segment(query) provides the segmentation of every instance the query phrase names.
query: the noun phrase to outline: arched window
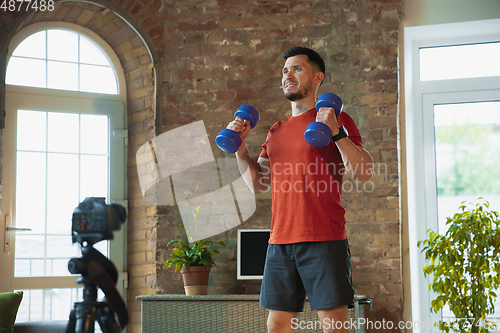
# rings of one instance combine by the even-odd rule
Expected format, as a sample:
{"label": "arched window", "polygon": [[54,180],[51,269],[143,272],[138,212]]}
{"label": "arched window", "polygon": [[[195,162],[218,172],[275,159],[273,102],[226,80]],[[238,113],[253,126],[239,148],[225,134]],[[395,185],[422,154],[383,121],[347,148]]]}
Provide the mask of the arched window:
{"label": "arched window", "polygon": [[[74,301],[81,300],[74,277],[66,270],[69,258],[81,256],[79,247],[71,243],[72,211],[88,196],[105,197],[108,204],[114,202],[126,205],[126,98],[125,79],[119,59],[109,45],[92,31],[73,24],[62,22],[38,22],[20,30],[10,41],[6,77],[6,121],[3,133],[3,188],[1,206],[1,219],[10,222],[10,227],[29,228],[29,232],[6,232],[8,244],[3,252],[11,252],[0,257],[0,267],[5,268],[0,274],[0,283],[9,289],[25,291],[24,300],[18,314],[18,321],[35,320],[67,320]],[[124,272],[126,247],[125,231],[115,232],[113,242],[98,242],[95,247],[112,259],[119,272]],[[47,308],[39,304],[51,304]]]}
{"label": "arched window", "polygon": [[82,34],[71,30],[55,29],[47,29],[35,33],[26,38],[17,46],[9,60],[6,76],[6,83],[14,85],[76,91],[110,94],[118,94],[118,83],[114,68],[105,52],[94,41]]}

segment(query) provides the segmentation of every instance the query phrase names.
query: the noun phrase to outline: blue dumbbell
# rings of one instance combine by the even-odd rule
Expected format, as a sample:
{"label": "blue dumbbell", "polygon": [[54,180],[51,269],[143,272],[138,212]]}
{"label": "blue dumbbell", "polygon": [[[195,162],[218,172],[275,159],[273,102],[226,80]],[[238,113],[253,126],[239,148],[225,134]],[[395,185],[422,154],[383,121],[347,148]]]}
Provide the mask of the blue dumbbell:
{"label": "blue dumbbell", "polygon": [[[308,125],[304,134],[305,140],[310,144],[316,147],[322,147],[326,146],[330,142],[332,135],[331,130],[329,126],[323,123],[319,122],[313,122]],[[322,107],[330,107],[334,109],[336,117],[338,117],[342,111],[343,103],[340,97],[334,94],[330,93],[323,93],[318,99],[316,106],[317,112]]]}
{"label": "blue dumbbell", "polygon": [[[216,143],[219,148],[223,151],[231,154],[235,153],[242,144],[242,140],[238,133],[232,130],[227,129],[223,129],[216,137]],[[241,118],[249,121],[252,129],[253,129],[258,122],[260,118],[260,116],[256,109],[249,105],[244,104],[239,107],[235,114],[235,118],[239,116]]]}

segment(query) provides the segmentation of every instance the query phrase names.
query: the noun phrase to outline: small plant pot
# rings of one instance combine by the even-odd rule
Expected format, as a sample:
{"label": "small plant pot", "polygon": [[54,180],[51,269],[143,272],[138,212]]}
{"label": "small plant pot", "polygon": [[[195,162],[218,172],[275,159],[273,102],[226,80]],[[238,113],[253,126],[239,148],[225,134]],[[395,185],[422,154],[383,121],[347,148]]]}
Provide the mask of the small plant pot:
{"label": "small plant pot", "polygon": [[194,266],[190,267],[185,267],[181,269],[181,272],[185,288],[186,295],[206,295],[209,277],[210,267],[202,266]]}
{"label": "small plant pot", "polygon": [[207,285],[201,285],[197,286],[186,286],[184,287],[185,291],[185,294],[188,296],[201,295],[207,295],[208,287]]}

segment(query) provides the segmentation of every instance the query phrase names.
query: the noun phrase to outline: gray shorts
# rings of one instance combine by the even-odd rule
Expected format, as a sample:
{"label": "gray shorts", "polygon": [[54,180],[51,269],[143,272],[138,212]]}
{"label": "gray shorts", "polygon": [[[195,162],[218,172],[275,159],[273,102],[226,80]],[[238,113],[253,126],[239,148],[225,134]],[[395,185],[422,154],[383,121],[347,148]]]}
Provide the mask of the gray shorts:
{"label": "gray shorts", "polygon": [[350,308],[354,307],[354,291],[352,285],[350,250],[347,239],[334,241],[318,242],[310,242],[279,245],[269,244],[267,252],[259,304],[262,308],[292,312],[303,312],[306,294],[309,299],[310,305],[312,310],[324,309],[346,305]]}

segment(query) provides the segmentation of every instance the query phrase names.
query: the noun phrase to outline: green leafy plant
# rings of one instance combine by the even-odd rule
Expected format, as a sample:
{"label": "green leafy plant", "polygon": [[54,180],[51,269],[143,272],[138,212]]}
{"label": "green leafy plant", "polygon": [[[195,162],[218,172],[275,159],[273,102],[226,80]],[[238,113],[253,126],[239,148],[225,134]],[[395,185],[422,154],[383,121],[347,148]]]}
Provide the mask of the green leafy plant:
{"label": "green leafy plant", "polygon": [[[199,266],[216,267],[215,261],[213,259],[213,254],[220,254],[220,250],[216,249],[209,249],[210,245],[217,244],[226,248],[227,248],[226,244],[222,241],[198,240],[200,241],[193,242],[193,235],[182,223],[176,222],[175,223],[181,226],[186,232],[193,245],[186,244],[183,240],[172,240],[166,245],[176,244],[180,246],[173,249],[173,252],[169,258],[163,264],[163,268],[175,266],[174,273],[185,267]],[[196,219],[201,205],[196,208],[196,209],[193,215],[196,223]]]}
{"label": "green leafy plant", "polygon": [[486,333],[496,328],[493,322],[486,319],[486,316],[494,313],[494,304],[497,296],[495,291],[500,285],[500,227],[499,213],[495,211],[488,211],[490,204],[486,201],[484,205],[478,204],[467,209],[463,201],[458,212],[451,218],[447,218],[448,229],[443,236],[430,229],[427,231],[430,238],[418,242],[418,246],[425,255],[430,264],[423,267],[425,276],[434,275],[433,282],[429,284],[429,289],[438,294],[437,298],[431,301],[431,311],[436,313],[447,304],[455,316],[453,320],[445,322],[441,320],[438,324],[440,329],[446,332],[459,332]]}

